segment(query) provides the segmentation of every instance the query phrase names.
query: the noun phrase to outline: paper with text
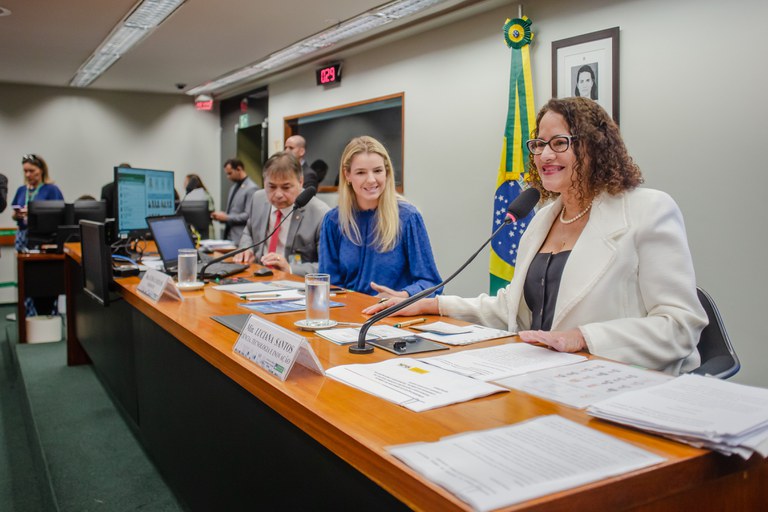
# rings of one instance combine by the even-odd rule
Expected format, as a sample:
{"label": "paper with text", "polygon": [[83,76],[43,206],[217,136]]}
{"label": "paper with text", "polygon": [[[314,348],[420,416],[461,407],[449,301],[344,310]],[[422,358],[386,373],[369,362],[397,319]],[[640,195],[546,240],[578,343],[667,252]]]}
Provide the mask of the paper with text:
{"label": "paper with text", "polygon": [[529,421],[495,429],[461,434],[430,443],[420,443],[391,447],[389,452],[429,479],[440,485],[479,511],[488,511],[661,463],[665,459],[642,449],[561,417],[552,415],[536,418]]}
{"label": "paper with text", "polygon": [[139,292],[145,295],[155,302],[158,302],[163,295],[167,295],[177,300],[184,301],[182,294],[175,285],[172,277],[156,270],[148,269],[142,278],[137,288]]}
{"label": "paper with text", "polygon": [[486,381],[494,381],[503,378],[548,368],[562,366],[586,360],[586,357],[574,354],[558,352],[524,343],[510,343],[492,347],[456,352],[442,356],[436,356],[422,359],[423,362],[476,379]]}
{"label": "paper with text", "polygon": [[417,412],[466,401],[496,393],[508,391],[504,388],[472,379],[425,364],[420,360],[402,357],[371,364],[358,364],[337,366],[326,371],[326,375],[349,385]]}
{"label": "paper with text", "polygon": [[553,368],[497,380],[498,384],[577,408],[584,408],[594,403],[622,393],[662,383],[668,381],[672,376],[615,362],[595,359],[561,367]]}

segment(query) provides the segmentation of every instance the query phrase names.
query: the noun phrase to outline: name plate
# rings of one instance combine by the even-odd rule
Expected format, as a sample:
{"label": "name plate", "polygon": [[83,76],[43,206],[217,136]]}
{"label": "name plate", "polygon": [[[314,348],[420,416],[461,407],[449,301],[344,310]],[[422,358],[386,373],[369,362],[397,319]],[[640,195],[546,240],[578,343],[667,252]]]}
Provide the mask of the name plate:
{"label": "name plate", "polygon": [[289,330],[251,314],[234,346],[233,351],[251,361],[277,377],[282,381],[286,380],[293,366],[297,363],[317,373],[324,375],[324,371],[318,358],[305,338]]}
{"label": "name plate", "polygon": [[156,270],[149,269],[142,278],[137,289],[137,290],[145,295],[155,302],[158,302],[163,295],[168,295],[180,301],[183,301],[183,297],[178,289],[175,285],[172,277]]}

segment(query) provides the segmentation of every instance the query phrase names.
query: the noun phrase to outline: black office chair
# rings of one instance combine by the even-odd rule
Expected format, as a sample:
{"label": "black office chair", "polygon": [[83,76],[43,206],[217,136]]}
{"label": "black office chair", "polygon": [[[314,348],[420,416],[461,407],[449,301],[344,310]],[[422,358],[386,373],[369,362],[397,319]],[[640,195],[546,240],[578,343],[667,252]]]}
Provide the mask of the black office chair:
{"label": "black office chair", "polygon": [[701,288],[697,288],[699,299],[706,312],[709,322],[706,328],[702,331],[699,342],[697,347],[701,357],[701,366],[689,373],[703,375],[708,375],[723,379],[728,379],[737,373],[740,368],[740,363],[726,331],[724,324],[714,301],[708,293]]}

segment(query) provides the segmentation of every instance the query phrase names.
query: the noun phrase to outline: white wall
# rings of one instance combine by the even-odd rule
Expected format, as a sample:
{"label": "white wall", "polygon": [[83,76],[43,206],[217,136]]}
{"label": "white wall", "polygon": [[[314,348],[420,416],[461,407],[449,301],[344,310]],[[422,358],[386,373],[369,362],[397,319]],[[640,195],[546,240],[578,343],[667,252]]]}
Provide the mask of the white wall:
{"label": "white wall", "polygon": [[[551,94],[550,54],[552,41],[615,26],[621,27],[621,125],[629,149],[643,169],[647,186],[665,190],[677,199],[684,214],[699,283],[716,298],[744,367],[736,380],[768,387],[768,343],[761,319],[768,302],[768,284],[763,261],[768,254],[762,210],[768,177],[760,144],[768,139],[765,118],[768,113],[759,90],[766,80],[763,22],[768,16],[768,3],[740,0],[725,4],[711,0],[552,1],[532,2],[524,11],[534,22],[533,70],[536,105],[541,106]],[[312,70],[270,84],[270,151],[282,147],[282,117],[398,92],[405,91],[405,195],[423,211],[442,275],[449,275],[489,233],[493,194],[507,105],[509,57],[500,29],[507,17],[517,16],[517,3],[503,8],[347,58],[342,86],[328,91],[316,87]],[[488,290],[487,251],[448,288],[449,293],[472,295]]]}
{"label": "white wall", "polygon": [[[199,173],[214,197],[219,197],[220,149],[219,112],[197,112],[189,96],[97,91],[9,84],[0,84],[0,169],[9,178],[9,202],[23,181],[21,162],[22,154],[37,153],[47,161],[52,179],[61,188],[66,201],[73,201],[81,195],[89,194],[99,199],[102,185],[112,180],[113,166],[128,161],[135,167],[174,170],[177,191],[183,195],[183,180],[186,173]],[[0,216],[0,226],[14,226],[9,209]]]}

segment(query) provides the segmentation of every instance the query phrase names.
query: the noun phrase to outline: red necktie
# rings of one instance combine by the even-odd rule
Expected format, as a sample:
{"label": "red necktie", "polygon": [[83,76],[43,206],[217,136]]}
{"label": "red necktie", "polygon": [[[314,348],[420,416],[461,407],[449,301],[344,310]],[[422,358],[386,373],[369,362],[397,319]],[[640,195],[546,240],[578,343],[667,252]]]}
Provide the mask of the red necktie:
{"label": "red necktie", "polygon": [[268,250],[269,253],[277,252],[276,251],[278,245],[280,229],[279,225],[282,219],[282,214],[281,210],[277,210],[276,217],[275,226],[279,226],[278,227],[273,234],[270,239]]}

